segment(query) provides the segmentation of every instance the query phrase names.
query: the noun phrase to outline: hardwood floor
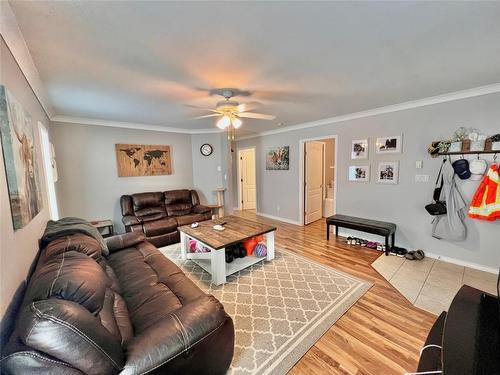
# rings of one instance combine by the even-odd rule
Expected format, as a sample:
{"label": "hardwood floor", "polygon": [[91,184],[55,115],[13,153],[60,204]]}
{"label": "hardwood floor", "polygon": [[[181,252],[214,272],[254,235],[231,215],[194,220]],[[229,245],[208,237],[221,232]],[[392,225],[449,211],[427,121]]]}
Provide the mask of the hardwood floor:
{"label": "hardwood floor", "polygon": [[336,240],[334,235],[330,237],[330,241],[326,242],[326,224],[324,219],[303,227],[257,216],[254,211],[235,211],[236,215],[260,222],[276,225],[277,229],[275,240],[277,247],[305,256],[324,264],[374,283],[372,288],[341,318],[322,337],[301,359],[288,374],[360,374],[381,375],[402,374],[416,370],[420,350],[436,316],[413,306],[395,289],[371,267],[371,263],[381,256],[380,252],[356,246],[348,246],[342,239]]}

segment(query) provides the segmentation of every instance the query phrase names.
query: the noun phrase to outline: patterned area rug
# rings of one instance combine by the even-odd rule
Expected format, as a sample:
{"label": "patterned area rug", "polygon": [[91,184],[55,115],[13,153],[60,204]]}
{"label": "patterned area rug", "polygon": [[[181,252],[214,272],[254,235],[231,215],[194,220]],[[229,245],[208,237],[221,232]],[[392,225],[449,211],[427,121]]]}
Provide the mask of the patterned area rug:
{"label": "patterned area rug", "polygon": [[219,286],[211,284],[211,275],[190,260],[184,261],[180,259],[180,244],[160,248],[161,252],[174,262],[205,292],[213,295],[222,302],[227,313],[233,318],[236,332],[234,358],[228,374],[285,374],[334,323],[371,287],[369,283],[291,253],[280,250],[276,251],[276,258],[270,262],[261,262],[228,277],[226,284]]}

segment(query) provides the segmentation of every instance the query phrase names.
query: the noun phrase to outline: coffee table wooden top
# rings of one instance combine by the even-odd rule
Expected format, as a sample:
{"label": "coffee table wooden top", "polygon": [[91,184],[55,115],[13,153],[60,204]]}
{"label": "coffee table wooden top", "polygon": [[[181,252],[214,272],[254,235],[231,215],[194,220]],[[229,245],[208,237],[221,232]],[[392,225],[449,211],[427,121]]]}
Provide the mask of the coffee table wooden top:
{"label": "coffee table wooden top", "polygon": [[[177,229],[191,237],[204,243],[214,249],[221,249],[240,242],[249,238],[271,232],[276,230],[276,227],[255,222],[235,216],[227,216],[218,219],[200,222],[198,228],[193,228],[189,225],[182,226]],[[212,228],[216,224],[224,223],[225,231],[218,231]]]}

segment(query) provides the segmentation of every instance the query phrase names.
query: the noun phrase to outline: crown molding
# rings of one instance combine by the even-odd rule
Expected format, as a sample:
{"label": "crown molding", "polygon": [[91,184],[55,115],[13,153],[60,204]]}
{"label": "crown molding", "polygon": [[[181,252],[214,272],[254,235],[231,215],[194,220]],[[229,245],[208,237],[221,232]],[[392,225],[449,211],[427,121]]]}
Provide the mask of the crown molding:
{"label": "crown molding", "polygon": [[101,126],[133,129],[153,131],[186,134],[203,134],[220,133],[223,131],[217,128],[201,129],[188,129],[145,124],[126,122],[121,122],[104,120],[92,119],[58,115],[51,118],[51,121],[56,124],[58,123],[63,124],[73,124],[97,126]]}
{"label": "crown molding", "polygon": [[39,74],[18,24],[15,15],[7,1],[0,1],[0,33],[8,48],[12,54],[20,69],[48,117],[54,116],[54,110],[51,104]]}
{"label": "crown molding", "polygon": [[417,108],[464,99],[496,93],[500,93],[500,82],[488,85],[449,93],[425,98],[376,108],[344,115],[336,116],[320,120],[293,125],[281,128],[260,132],[255,134],[242,137],[237,139],[238,141],[258,137],[282,133],[304,129],[326,125],[373,116]]}

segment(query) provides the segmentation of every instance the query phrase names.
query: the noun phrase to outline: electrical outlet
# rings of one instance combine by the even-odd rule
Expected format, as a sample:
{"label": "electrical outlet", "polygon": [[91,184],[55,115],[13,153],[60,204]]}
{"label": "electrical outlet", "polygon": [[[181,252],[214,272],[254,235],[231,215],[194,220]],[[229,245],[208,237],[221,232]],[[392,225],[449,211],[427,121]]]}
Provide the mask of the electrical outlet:
{"label": "electrical outlet", "polygon": [[415,168],[418,169],[422,169],[423,167],[423,161],[421,160],[417,160],[415,164]]}
{"label": "electrical outlet", "polygon": [[221,166],[217,166],[217,171],[219,172],[223,171],[222,170]]}
{"label": "electrical outlet", "polygon": [[277,211],[280,211],[280,205],[277,205],[276,207]]}
{"label": "electrical outlet", "polygon": [[429,181],[429,175],[415,175],[415,182],[421,183],[425,183]]}

